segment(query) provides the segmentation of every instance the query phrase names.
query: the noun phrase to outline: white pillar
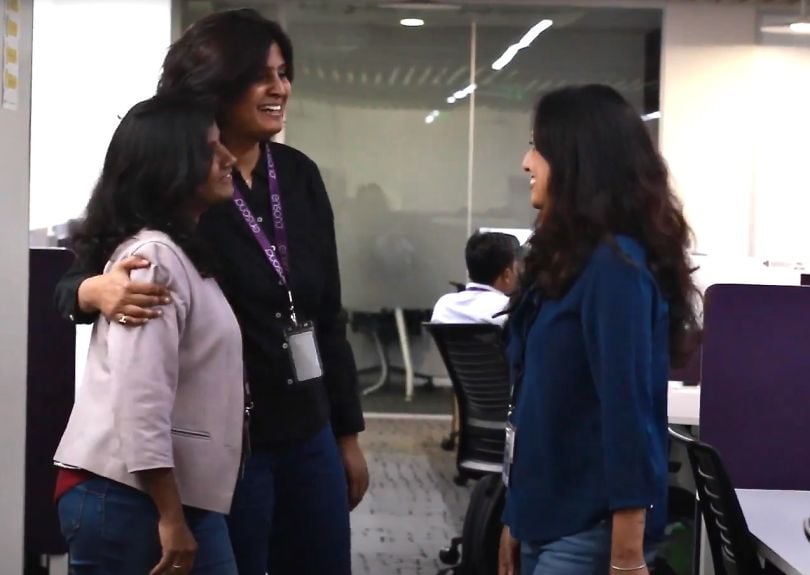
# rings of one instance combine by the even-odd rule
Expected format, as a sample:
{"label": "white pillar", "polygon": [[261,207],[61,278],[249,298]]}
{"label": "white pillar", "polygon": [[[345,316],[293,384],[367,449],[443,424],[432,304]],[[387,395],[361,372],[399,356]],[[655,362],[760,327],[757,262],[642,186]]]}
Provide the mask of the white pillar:
{"label": "white pillar", "polygon": [[23,566],[23,541],[27,352],[28,252],[30,95],[32,49],[32,5],[30,0],[20,0],[19,51],[19,78],[18,109],[13,111],[0,108],[0,268],[3,278],[0,284],[0,435],[0,459],[3,469],[0,479],[0,572],[12,575],[21,575]]}

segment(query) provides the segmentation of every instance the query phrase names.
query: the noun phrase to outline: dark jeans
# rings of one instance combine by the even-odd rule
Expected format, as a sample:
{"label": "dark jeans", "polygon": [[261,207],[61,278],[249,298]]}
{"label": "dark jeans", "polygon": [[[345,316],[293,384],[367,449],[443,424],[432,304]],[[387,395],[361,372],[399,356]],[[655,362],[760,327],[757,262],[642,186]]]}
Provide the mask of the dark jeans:
{"label": "dark jeans", "polygon": [[[158,532],[158,513],[150,497],[136,489],[102,478],[93,478],[76,486],[61,497],[58,506],[61,529],[69,547],[69,575],[146,575],[156,566],[162,556]],[[199,546],[192,575],[238,575],[223,514],[186,507],[186,520]]]}
{"label": "dark jeans", "polygon": [[350,575],[351,569],[348,494],[345,472],[331,427],[327,426],[314,438],[293,447],[269,450],[255,450],[247,463],[244,478],[238,482],[228,523],[240,575]]}

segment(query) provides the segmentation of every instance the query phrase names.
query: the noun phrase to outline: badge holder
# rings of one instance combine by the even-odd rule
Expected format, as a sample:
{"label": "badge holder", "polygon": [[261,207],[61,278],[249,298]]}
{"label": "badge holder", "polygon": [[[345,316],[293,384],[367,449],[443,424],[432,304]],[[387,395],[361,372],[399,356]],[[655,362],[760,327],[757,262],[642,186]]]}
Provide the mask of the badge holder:
{"label": "badge holder", "polygon": [[310,321],[300,325],[294,325],[283,330],[291,364],[293,376],[296,383],[302,383],[323,377],[322,363],[315,335],[315,327]]}
{"label": "badge holder", "polygon": [[516,434],[516,429],[511,420],[511,412],[510,414],[510,421],[508,421],[505,430],[505,439],[504,458],[502,474],[503,483],[508,488],[510,483],[511,468],[514,461],[515,440]]}
{"label": "badge holder", "polygon": [[295,383],[303,383],[320,378],[323,374],[322,362],[315,334],[315,325],[311,322],[298,323],[291,292],[288,290],[290,306],[290,313],[292,325],[284,330],[285,345],[290,359],[292,371]]}

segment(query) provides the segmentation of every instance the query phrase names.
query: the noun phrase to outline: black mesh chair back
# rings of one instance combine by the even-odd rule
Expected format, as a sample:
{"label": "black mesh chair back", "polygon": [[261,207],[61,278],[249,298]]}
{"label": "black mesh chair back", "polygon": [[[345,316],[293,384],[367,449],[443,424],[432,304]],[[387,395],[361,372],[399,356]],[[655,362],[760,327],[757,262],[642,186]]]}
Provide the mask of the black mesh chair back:
{"label": "black mesh chair back", "polygon": [[488,324],[436,324],[430,323],[425,326],[433,337],[445,364],[459,404],[459,436],[457,464],[460,476],[476,479],[490,473],[499,473],[502,468],[505,437],[505,426],[510,398],[509,379],[509,369],[502,340],[502,331],[499,326]]}
{"label": "black mesh chair back", "polygon": [[735,491],[718,452],[708,445],[671,431],[670,436],[685,443],[699,500],[698,505],[704,520],[716,575],[760,575],[764,573]]}

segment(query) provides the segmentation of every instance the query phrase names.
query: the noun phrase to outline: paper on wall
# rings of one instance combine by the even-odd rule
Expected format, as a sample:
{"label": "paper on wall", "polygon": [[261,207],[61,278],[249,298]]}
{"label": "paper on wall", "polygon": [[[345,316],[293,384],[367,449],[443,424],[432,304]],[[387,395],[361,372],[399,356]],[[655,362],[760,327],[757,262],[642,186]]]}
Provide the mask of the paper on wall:
{"label": "paper on wall", "polygon": [[3,48],[2,89],[2,108],[9,110],[17,110],[19,101],[19,44],[21,29],[21,21],[20,0],[4,0],[4,15],[2,20]]}

